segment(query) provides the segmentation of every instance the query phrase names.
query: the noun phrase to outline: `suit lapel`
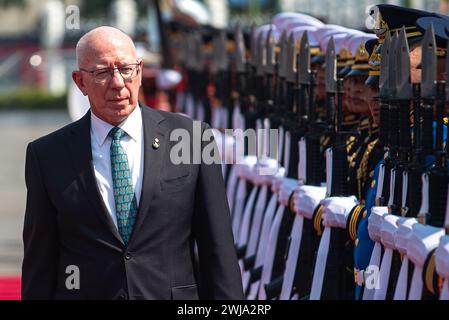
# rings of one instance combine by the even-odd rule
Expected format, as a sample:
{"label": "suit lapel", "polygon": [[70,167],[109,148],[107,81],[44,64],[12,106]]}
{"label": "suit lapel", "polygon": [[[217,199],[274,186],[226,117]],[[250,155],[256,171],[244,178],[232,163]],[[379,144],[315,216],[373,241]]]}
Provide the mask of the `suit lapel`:
{"label": "suit lapel", "polygon": [[115,225],[102,200],[97,184],[94,172],[92,156],[91,141],[90,131],[91,123],[90,110],[83,118],[78,121],[78,125],[73,127],[71,134],[72,136],[68,139],[69,143],[69,148],[73,165],[78,175],[79,180],[86,193],[87,197],[94,208],[94,210],[100,219],[113,234],[118,241],[124,245],[123,241]]}
{"label": "suit lapel", "polygon": [[[164,157],[168,144],[168,129],[161,124],[165,119],[160,113],[145,106],[142,106],[142,117],[144,133],[144,157],[143,180],[142,189],[137,217],[132,233],[130,237],[129,244],[132,242],[148,213],[152,198],[160,183],[160,176]],[[155,138],[159,139],[159,147],[155,148],[153,145]]]}

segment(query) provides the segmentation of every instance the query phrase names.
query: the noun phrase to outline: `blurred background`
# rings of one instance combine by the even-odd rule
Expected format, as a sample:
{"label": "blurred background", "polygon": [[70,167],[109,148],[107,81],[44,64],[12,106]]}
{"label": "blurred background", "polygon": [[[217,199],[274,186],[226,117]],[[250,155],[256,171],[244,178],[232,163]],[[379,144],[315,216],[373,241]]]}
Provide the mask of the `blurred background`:
{"label": "blurred background", "polygon": [[118,27],[133,37],[140,55],[144,59],[143,86],[140,98],[146,105],[170,111],[174,111],[176,92],[184,83],[174,73],[166,72],[175,69],[170,48],[176,48],[177,39],[169,36],[170,25],[174,22],[181,22],[185,25],[207,25],[216,28],[232,27],[238,22],[247,27],[252,23],[260,24],[268,22],[275,13],[286,11],[303,12],[314,16],[325,22],[365,30],[366,10],[372,4],[389,3],[449,14],[449,0],[410,0],[384,1],[360,0],[168,0],[0,0],[0,186],[0,269],[0,299],[20,299],[20,272],[23,250],[21,237],[26,197],[26,190],[24,181],[25,149],[30,141],[61,127],[82,116],[89,108],[88,102],[71,83],[71,71],[76,69],[75,46],[79,38],[90,29],[102,25],[110,25]]}

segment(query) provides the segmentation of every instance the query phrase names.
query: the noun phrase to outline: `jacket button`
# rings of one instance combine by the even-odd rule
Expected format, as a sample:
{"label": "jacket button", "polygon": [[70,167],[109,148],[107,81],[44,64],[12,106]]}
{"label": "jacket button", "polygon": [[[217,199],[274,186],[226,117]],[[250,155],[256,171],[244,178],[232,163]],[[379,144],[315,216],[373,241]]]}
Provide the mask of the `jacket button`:
{"label": "jacket button", "polygon": [[128,251],[125,255],[125,259],[128,260],[130,260],[132,257],[130,253]]}

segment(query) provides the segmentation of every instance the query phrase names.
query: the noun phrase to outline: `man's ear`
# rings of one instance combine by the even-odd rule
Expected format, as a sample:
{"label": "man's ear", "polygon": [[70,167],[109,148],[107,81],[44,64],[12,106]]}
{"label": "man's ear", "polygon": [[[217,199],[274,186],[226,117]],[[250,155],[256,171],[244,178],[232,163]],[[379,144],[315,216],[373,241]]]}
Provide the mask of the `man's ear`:
{"label": "man's ear", "polygon": [[75,83],[84,96],[87,96],[87,90],[84,83],[84,80],[80,71],[72,71],[72,79]]}
{"label": "man's ear", "polygon": [[140,82],[140,86],[142,86],[142,82],[143,66],[143,60],[140,60],[139,64],[140,64],[139,68],[140,72],[139,71]]}

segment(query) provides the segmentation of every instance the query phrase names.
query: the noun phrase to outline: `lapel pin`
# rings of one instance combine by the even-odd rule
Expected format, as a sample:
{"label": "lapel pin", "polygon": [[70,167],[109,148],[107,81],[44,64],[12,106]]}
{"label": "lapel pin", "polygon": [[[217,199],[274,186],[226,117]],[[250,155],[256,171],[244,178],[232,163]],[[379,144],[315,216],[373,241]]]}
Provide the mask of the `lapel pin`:
{"label": "lapel pin", "polygon": [[152,145],[153,149],[158,149],[160,146],[160,140],[158,138],[154,138],[154,141]]}

